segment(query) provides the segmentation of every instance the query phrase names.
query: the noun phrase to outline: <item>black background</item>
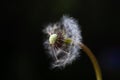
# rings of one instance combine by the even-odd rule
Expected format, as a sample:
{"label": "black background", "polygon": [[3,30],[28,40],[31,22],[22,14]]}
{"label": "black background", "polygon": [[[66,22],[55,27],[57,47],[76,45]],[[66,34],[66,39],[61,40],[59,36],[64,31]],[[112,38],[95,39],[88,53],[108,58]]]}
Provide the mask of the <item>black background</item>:
{"label": "black background", "polygon": [[[96,80],[94,72],[93,67],[88,57],[81,50],[80,58],[75,61],[72,65],[66,66],[63,70],[59,70],[57,69],[51,70],[49,67],[50,63],[49,58],[46,52],[45,51],[43,44],[45,36],[42,32],[43,28],[49,23],[58,21],[62,16],[62,15],[67,14],[77,19],[79,23],[81,26],[83,39],[83,43],[84,43],[91,49],[98,60],[99,64],[100,64],[103,76],[103,80],[119,80],[120,78],[120,62],[119,64],[120,58],[120,11],[119,4],[120,6],[119,0],[15,0],[10,0],[8,1],[4,0],[2,6],[3,7],[1,11],[2,15],[1,16],[2,21],[1,22],[1,26],[4,30],[1,30],[2,34],[1,39],[2,43],[5,43],[2,47],[1,54],[5,54],[2,61],[4,65],[3,66],[3,71],[5,71],[1,74],[5,75],[2,80],[70,80]],[[8,46],[6,46],[6,41],[7,43],[8,41]]]}

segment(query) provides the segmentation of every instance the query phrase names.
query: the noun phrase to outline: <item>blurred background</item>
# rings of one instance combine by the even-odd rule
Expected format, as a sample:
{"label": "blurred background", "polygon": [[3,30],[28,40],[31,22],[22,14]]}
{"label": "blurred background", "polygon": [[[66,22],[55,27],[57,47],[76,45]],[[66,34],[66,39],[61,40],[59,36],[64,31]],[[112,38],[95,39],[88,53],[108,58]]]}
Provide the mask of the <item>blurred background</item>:
{"label": "blurred background", "polygon": [[[120,80],[120,8],[120,4],[119,0],[10,0],[8,1],[4,0],[2,5],[3,9],[1,11],[2,15],[1,16],[2,21],[1,22],[1,26],[3,29],[3,36],[1,36],[1,40],[6,41],[8,41],[8,47],[4,44],[1,49],[2,49],[3,53],[3,59],[2,61],[4,65],[2,70],[5,71],[1,74],[6,75],[2,78],[5,80],[70,80],[96,80],[94,70],[92,65],[87,55],[81,50],[80,54],[80,58],[73,62],[73,64],[65,67],[65,69],[61,70],[57,69],[51,70],[50,67],[50,59],[46,52],[45,51],[43,44],[45,35],[42,32],[43,28],[48,24],[51,22],[55,22],[59,20],[64,14],[66,14],[73,17],[78,20],[82,30],[83,42],[84,43],[92,50],[98,61],[102,70],[103,80]],[[7,48],[8,50],[5,49]]]}

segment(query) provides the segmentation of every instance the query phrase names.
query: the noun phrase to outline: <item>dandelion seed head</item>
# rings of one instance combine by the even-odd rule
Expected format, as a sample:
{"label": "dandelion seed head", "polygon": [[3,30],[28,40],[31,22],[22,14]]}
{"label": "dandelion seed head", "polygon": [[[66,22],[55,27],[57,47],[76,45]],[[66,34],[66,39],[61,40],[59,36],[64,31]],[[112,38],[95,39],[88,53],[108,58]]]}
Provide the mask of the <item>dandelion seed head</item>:
{"label": "dandelion seed head", "polygon": [[[44,30],[44,32],[48,34],[49,36],[44,43],[45,48],[47,46],[48,51],[49,49],[49,55],[51,55],[54,60],[55,61],[51,62],[52,64],[52,66],[53,68],[58,67],[64,67],[69,64],[71,64],[78,56],[79,58],[79,55],[80,51],[79,53],[80,46],[77,44],[82,42],[82,39],[80,27],[75,19],[71,17],[65,16],[63,16],[59,22],[52,24],[48,25]],[[52,43],[52,45],[49,44]]]}

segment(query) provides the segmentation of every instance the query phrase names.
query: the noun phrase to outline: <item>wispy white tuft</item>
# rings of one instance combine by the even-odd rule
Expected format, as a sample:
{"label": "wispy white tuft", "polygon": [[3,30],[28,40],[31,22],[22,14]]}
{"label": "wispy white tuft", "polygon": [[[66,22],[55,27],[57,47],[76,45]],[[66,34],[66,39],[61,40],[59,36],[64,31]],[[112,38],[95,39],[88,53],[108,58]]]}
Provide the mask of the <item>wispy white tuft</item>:
{"label": "wispy white tuft", "polygon": [[[64,67],[68,64],[71,64],[78,56],[79,58],[79,55],[80,51],[79,53],[80,45],[79,47],[78,43],[81,43],[82,39],[80,27],[75,19],[71,17],[65,16],[63,16],[60,21],[54,24],[48,25],[44,30],[45,33],[51,34],[55,33],[59,30],[64,31],[65,33],[65,38],[70,38],[72,39],[72,43],[69,45],[68,45],[67,49],[65,48],[64,50],[64,47],[59,49],[54,49],[49,45],[48,38],[46,39],[48,40],[46,40],[44,45],[47,46],[48,51],[49,49],[49,54],[51,55],[53,59],[54,59],[56,60],[52,62],[52,66],[53,68],[56,67]],[[55,59],[55,55],[56,56],[60,58],[58,58],[58,60]],[[61,54],[62,57],[59,57]]]}

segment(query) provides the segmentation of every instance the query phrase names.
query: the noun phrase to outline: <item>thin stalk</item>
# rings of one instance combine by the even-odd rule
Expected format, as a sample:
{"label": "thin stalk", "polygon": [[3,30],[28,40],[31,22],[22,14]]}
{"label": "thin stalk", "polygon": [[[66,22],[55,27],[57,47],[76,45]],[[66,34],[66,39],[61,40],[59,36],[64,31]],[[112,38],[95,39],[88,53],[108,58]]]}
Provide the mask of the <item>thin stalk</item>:
{"label": "thin stalk", "polygon": [[96,77],[97,80],[102,80],[102,76],[99,64],[98,63],[96,58],[92,52],[85,44],[82,43],[78,45],[80,45],[80,46],[87,55],[91,61],[93,65],[95,71]]}

